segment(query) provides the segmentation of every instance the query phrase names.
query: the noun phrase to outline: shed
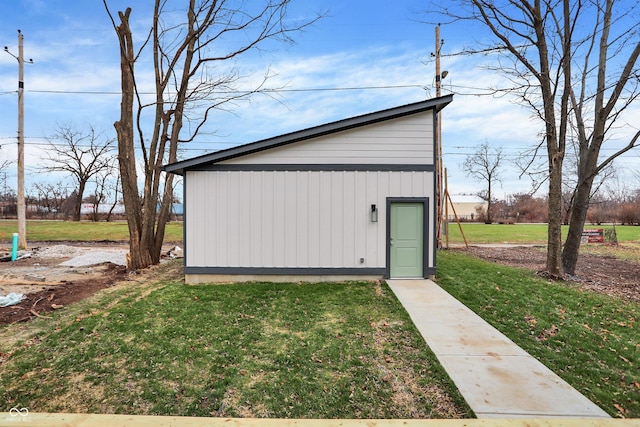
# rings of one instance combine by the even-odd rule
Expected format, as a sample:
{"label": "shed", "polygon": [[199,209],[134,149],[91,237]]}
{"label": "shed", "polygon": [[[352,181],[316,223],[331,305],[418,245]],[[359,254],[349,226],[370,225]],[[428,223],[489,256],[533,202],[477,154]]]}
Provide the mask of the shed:
{"label": "shed", "polygon": [[164,171],[184,176],[184,270],[186,283],[199,283],[256,280],[281,281],[325,281],[355,279],[405,278],[424,278],[435,274],[435,189],[436,185],[435,142],[438,112],[452,101],[452,94],[338,121],[200,156],[164,166]]}

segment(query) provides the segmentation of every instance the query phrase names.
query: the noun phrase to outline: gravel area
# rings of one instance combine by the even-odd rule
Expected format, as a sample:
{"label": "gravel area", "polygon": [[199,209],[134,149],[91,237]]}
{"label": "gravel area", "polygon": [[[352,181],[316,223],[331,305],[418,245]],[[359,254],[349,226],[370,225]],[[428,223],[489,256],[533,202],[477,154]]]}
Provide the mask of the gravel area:
{"label": "gravel area", "polygon": [[60,266],[77,267],[82,267],[96,265],[108,262],[118,265],[126,266],[126,254],[129,250],[124,248],[102,249],[98,250],[94,248],[78,247],[63,245],[52,246],[41,248],[36,252],[36,256],[43,259],[64,258],[71,258],[61,263]]}
{"label": "gravel area", "polygon": [[39,258],[49,259],[54,258],[66,258],[78,256],[85,253],[87,250],[81,247],[77,247],[65,245],[53,245],[39,248],[35,251],[35,255]]}
{"label": "gravel area", "polygon": [[93,250],[84,254],[76,256],[60,264],[61,266],[82,267],[96,265],[108,262],[122,266],[126,266],[126,255],[128,251],[124,250],[99,251]]}

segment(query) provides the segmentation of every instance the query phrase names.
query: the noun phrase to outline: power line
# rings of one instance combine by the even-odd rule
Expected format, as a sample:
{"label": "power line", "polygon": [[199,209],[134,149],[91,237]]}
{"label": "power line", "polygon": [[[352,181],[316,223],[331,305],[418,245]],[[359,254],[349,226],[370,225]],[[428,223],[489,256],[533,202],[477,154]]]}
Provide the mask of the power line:
{"label": "power line", "polygon": [[[226,142],[222,141],[218,142],[194,142],[194,144],[208,144],[217,146],[215,147],[204,147],[200,148],[194,147],[190,147],[183,145],[179,147],[180,150],[185,151],[209,151],[212,149],[220,149],[219,145],[220,146],[230,147],[240,145],[245,143],[241,142]],[[57,147],[67,147],[70,145],[66,143],[34,142],[25,142],[25,145],[32,146],[41,146],[48,147],[52,146]],[[91,145],[81,144],[74,144],[75,147],[80,148],[91,148]],[[18,143],[14,142],[10,142],[1,144],[0,143],[0,147],[3,145],[14,145]],[[6,136],[0,139],[8,139]],[[116,149],[115,143],[112,149]]]}
{"label": "power line", "polygon": [[[371,90],[401,89],[406,88],[415,88],[426,89],[428,86],[417,84],[408,84],[406,85],[392,85],[374,86],[322,88],[278,89],[268,89],[256,91],[243,90],[233,91],[225,91],[215,92],[215,94],[224,95],[231,95],[255,93],[269,93],[292,92],[312,92],[335,91],[348,91]],[[122,91],[81,91],[59,90],[29,90],[25,92],[36,93],[50,94],[91,95],[121,95]],[[139,92],[140,95],[156,95],[156,92]],[[16,93],[14,92],[6,92],[9,93]]]}
{"label": "power line", "polygon": [[[408,89],[413,88],[421,89],[426,91],[431,89],[430,85],[418,84],[407,84],[405,85],[358,86],[346,87],[322,88],[295,88],[267,89],[255,91],[248,90],[226,91],[215,92],[211,95],[239,95],[255,93],[269,94],[290,93],[327,92],[352,91],[383,90]],[[448,83],[445,88],[450,92],[457,95],[466,96],[489,96],[497,92],[502,92],[508,90],[507,89],[467,86]],[[85,90],[81,91],[63,90],[35,90],[31,89],[24,92],[43,94],[74,95],[106,95],[108,96],[121,95],[122,91],[95,91]],[[156,92],[138,92],[139,95],[156,95]],[[0,92],[0,95],[5,95],[18,93],[15,90],[8,92]]]}
{"label": "power line", "polygon": [[[482,54],[485,55],[496,52],[500,52],[508,50],[507,46],[494,46],[489,48],[481,49],[464,49],[460,51],[449,54],[441,54],[441,57],[471,56],[472,55]],[[526,44],[515,46],[513,48],[520,49],[535,46],[531,43]]]}
{"label": "power line", "polygon": [[[194,141],[181,145],[180,149],[190,151],[203,151],[213,147],[207,147],[197,148],[192,145],[196,145],[235,146],[248,143],[245,141],[233,141],[222,140],[218,141]],[[25,136],[25,145],[36,146],[68,146],[68,143],[60,143],[44,141],[40,142],[30,141],[27,140],[40,140],[44,137]],[[532,150],[533,146],[515,145],[502,146],[502,150],[514,150],[521,151]],[[471,150],[477,148],[477,146],[471,145],[462,145],[448,146],[444,148],[459,150]],[[475,153],[468,151],[457,151],[453,152],[442,153],[449,156],[463,156],[474,155]],[[13,140],[15,141],[5,142],[0,145],[12,145],[16,144],[15,137],[0,137],[0,140]],[[602,147],[600,153],[609,152],[615,152],[619,150],[614,147]],[[76,147],[83,148],[90,148],[90,145],[82,144],[75,144]],[[504,154],[509,157],[523,157],[519,154]],[[539,153],[537,157],[546,157],[547,153]],[[54,140],[63,140],[63,138],[47,137]],[[525,153],[524,157],[531,156]],[[633,151],[628,154],[633,154]]]}

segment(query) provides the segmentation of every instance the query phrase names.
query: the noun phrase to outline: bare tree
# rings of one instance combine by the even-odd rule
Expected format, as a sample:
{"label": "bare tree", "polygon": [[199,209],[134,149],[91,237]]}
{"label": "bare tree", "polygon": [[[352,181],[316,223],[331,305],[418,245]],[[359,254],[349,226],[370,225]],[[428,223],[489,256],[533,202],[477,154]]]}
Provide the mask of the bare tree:
{"label": "bare tree", "polygon": [[120,185],[120,177],[118,174],[115,182],[107,186],[105,192],[107,194],[111,197],[112,202],[105,218],[105,221],[110,222],[112,218],[113,213],[119,201]]}
{"label": "bare tree", "polygon": [[0,202],[1,208],[0,213],[4,219],[14,207],[16,209],[16,195],[11,188],[7,186],[7,174],[6,170],[12,162],[5,160],[0,165]]}
{"label": "bare tree", "polygon": [[[0,162],[0,174],[5,174],[8,168],[13,162],[7,160],[3,160],[5,161]],[[0,147],[1,149],[1,145]]]}
{"label": "bare tree", "polygon": [[467,156],[462,166],[467,175],[476,181],[481,182],[486,185],[486,189],[477,193],[478,197],[487,202],[487,210],[485,220],[486,225],[493,222],[492,214],[493,194],[493,187],[496,182],[501,182],[500,171],[501,163],[505,157],[502,152],[502,147],[490,147],[488,143],[484,141],[476,150],[473,154]]}
{"label": "bare tree", "polygon": [[[640,132],[634,132],[623,145],[612,146],[613,154],[603,159],[601,155],[602,145],[608,142],[612,130],[633,129],[623,121],[625,109],[639,96],[638,57],[640,53],[640,23],[637,19],[638,3],[615,0],[458,0],[461,7],[459,14],[454,8],[439,11],[456,20],[470,20],[479,22],[491,32],[496,39],[495,50],[506,54],[509,64],[498,60],[496,70],[507,75],[513,85],[505,90],[517,96],[526,105],[531,108],[544,127],[543,140],[537,148],[545,148],[548,174],[549,223],[548,232],[547,269],[551,274],[574,273],[579,251],[581,232],[584,225],[594,178],[613,160],[636,146]],[[578,167],[577,182],[573,198],[569,233],[563,249],[561,232],[562,216],[562,186],[563,164],[567,145],[574,138],[578,146]]]}
{"label": "bare tree", "polygon": [[7,160],[3,160],[5,161],[0,162],[0,179],[1,181],[0,186],[0,190],[2,190],[4,194],[5,192],[6,194],[7,184],[7,172],[6,172],[9,167],[13,162]]}
{"label": "bare tree", "polygon": [[63,204],[68,199],[69,195],[67,187],[60,182],[54,184],[47,182],[35,182],[33,185],[33,189],[38,206],[44,209],[45,212],[53,217],[53,219],[57,219],[58,215],[63,211]]}
{"label": "bare tree", "polygon": [[74,221],[80,221],[81,207],[86,185],[92,177],[109,167],[113,160],[113,155],[112,151],[114,140],[96,132],[94,128],[90,126],[86,131],[77,130],[72,124],[59,124],[57,128],[47,140],[49,145],[44,158],[45,163],[40,169],[47,172],[62,172],[70,174],[77,184],[75,204],[73,217]]}
{"label": "bare tree", "polygon": [[[258,0],[250,2],[231,0],[184,0],[186,8],[166,0],[155,0],[151,28],[139,51],[135,50],[130,24],[131,8],[118,13],[120,24],[116,23],[105,0],[102,0],[120,41],[122,98],[120,119],[114,125],[117,131],[120,168],[123,196],[128,222],[130,238],[130,267],[135,269],[144,268],[159,262],[166,224],[170,216],[174,176],[161,174],[161,165],[177,161],[178,143],[191,141],[196,137],[214,111],[262,90],[264,82],[247,91],[238,91],[236,87],[242,77],[238,71],[228,65],[246,53],[259,48],[268,40],[291,41],[290,35],[315,21],[318,17],[300,23],[286,20],[289,0]],[[135,66],[142,58],[151,58],[154,71],[155,98],[145,104],[139,91]],[[136,169],[136,153],[134,142],[137,137],[144,163],[144,189],[139,193]],[[147,109],[153,112],[152,125],[146,130],[141,117]],[[174,19],[179,11],[184,11],[184,19],[181,23]],[[144,49],[151,49],[151,55],[141,55]],[[164,19],[165,12],[173,14],[171,19]]]}
{"label": "bare tree", "polygon": [[[110,222],[112,214],[118,202],[118,198],[120,191],[120,178],[114,161],[109,167],[105,169],[100,173],[95,175],[94,180],[94,191],[92,199],[94,204],[92,215],[92,221],[99,221],[101,211],[100,206],[110,202],[110,207],[105,216],[105,221]],[[104,214],[104,209],[102,211]]]}

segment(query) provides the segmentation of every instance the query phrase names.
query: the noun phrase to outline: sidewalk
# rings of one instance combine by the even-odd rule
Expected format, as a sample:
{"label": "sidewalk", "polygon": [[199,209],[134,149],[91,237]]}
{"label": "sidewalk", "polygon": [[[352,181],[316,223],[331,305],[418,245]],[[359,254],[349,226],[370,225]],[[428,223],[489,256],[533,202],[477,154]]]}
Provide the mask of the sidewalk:
{"label": "sidewalk", "polygon": [[581,394],[558,376],[430,280],[402,280],[394,279],[386,281],[407,311],[421,334],[478,418],[542,418],[546,417],[561,418],[609,418],[608,414]]}

